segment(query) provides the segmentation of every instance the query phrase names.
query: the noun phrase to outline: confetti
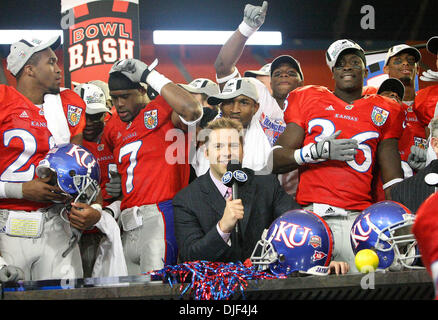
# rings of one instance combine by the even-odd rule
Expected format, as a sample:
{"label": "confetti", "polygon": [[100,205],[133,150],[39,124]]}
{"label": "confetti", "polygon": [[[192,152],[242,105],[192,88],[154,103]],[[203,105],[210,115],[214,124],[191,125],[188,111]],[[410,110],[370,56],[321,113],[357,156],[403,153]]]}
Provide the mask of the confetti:
{"label": "confetti", "polygon": [[236,291],[240,291],[244,300],[244,291],[248,284],[248,280],[272,279],[285,278],[285,276],[278,276],[262,271],[258,271],[256,266],[251,266],[250,261],[231,263],[213,262],[198,260],[175,265],[167,265],[162,269],[145,273],[155,277],[161,277],[164,283],[168,283],[172,287],[176,284],[180,283],[180,287],[181,297],[188,292],[193,295],[195,300],[228,300]]}

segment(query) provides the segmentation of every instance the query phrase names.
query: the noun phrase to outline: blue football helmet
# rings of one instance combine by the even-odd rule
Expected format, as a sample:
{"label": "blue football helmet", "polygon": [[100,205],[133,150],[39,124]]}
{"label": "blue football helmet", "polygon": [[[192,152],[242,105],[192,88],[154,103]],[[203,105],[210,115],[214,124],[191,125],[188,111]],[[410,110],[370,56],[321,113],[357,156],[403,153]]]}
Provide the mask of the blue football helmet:
{"label": "blue football helmet", "polygon": [[68,195],[75,200],[73,202],[91,203],[95,200],[100,190],[99,184],[100,182],[100,169],[96,159],[88,150],[81,146],[74,144],[67,144],[67,145],[50,149],[45,158],[40,161],[36,169],[36,173],[40,178],[44,178],[50,175],[50,171],[56,173],[56,181],[58,186]]}
{"label": "blue football helmet", "polygon": [[408,208],[398,202],[386,200],[376,203],[370,206],[361,213],[354,221],[350,234],[351,245],[355,256],[360,250],[367,249],[374,250],[378,256],[379,260],[378,269],[385,270],[398,271],[405,267],[411,269],[418,269],[423,267],[414,266],[416,259],[420,258],[416,240],[411,230],[415,217]]}
{"label": "blue football helmet", "polygon": [[332,257],[333,247],[333,236],[330,228],[325,221],[313,212],[306,210],[297,209],[286,212],[275,220],[267,230],[263,233],[262,238],[257,244],[252,254],[250,259],[253,265],[258,265],[260,269],[270,269],[271,272],[278,275],[287,275],[296,271],[301,273],[317,275],[327,275],[329,271],[329,265]]}

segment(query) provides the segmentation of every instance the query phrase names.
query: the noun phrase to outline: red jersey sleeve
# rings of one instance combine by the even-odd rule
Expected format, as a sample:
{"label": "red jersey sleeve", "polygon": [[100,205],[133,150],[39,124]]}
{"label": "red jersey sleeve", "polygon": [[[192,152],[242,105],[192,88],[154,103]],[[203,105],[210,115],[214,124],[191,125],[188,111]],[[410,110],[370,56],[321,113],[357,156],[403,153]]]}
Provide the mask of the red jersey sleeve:
{"label": "red jersey sleeve", "polygon": [[306,86],[304,87],[295,89],[289,93],[285,101],[285,105],[284,120],[286,124],[291,123],[291,122],[295,123],[304,129],[306,128],[306,118],[305,114],[306,110],[306,97],[314,93],[319,89],[315,86]]}
{"label": "red jersey sleeve", "polygon": [[377,94],[377,90],[378,91],[376,87],[370,86],[364,86],[362,91],[362,95],[364,96],[366,95]]}
{"label": "red jersey sleeve", "polygon": [[60,93],[63,106],[69,128],[70,129],[71,137],[81,134],[85,126],[86,121],[85,116],[86,105],[84,101],[80,97],[80,96],[70,89],[66,89]]}
{"label": "red jersey sleeve", "polygon": [[438,102],[438,85],[430,86],[418,91],[414,101],[413,110],[415,113],[421,126],[427,127],[434,116],[435,110],[437,106]]}
{"label": "red jersey sleeve", "polygon": [[119,120],[120,121],[118,117],[117,112],[116,112],[112,114],[112,115],[105,124],[101,139],[101,142],[112,151],[114,148],[114,143],[117,137],[117,133],[116,124]]}
{"label": "red jersey sleeve", "polygon": [[389,112],[388,118],[384,125],[382,129],[382,140],[384,139],[395,138],[400,139],[403,132],[403,123],[405,120],[406,115],[406,111],[403,105],[398,103],[394,100],[390,98],[378,95],[375,94],[376,104]]}
{"label": "red jersey sleeve", "polygon": [[419,249],[421,253],[421,258],[430,273],[430,266],[434,261],[438,260],[438,241],[435,240],[438,238],[438,216],[436,213],[436,208],[438,208],[438,193],[435,193],[427,198],[416,212],[416,219],[412,230],[418,243]]}

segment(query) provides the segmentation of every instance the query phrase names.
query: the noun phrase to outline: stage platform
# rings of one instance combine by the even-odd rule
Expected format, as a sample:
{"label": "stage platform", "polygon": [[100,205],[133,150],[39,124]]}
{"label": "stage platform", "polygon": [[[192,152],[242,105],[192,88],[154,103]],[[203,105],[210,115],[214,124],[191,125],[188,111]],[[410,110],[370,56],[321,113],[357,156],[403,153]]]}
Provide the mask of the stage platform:
{"label": "stage platform", "polygon": [[[261,280],[250,280],[243,294],[237,290],[230,300],[432,300],[434,296],[434,290],[432,281],[426,270],[410,270],[410,271],[346,275],[292,277],[285,279]],[[89,278],[72,281],[58,280],[27,282],[20,282],[16,285],[6,284],[2,289],[2,300],[56,300],[125,299],[168,300],[194,300],[193,296],[189,290],[181,296],[180,283],[172,286],[160,281],[151,281],[150,276],[127,276],[129,277],[95,279]],[[183,283],[184,287],[189,283]]]}

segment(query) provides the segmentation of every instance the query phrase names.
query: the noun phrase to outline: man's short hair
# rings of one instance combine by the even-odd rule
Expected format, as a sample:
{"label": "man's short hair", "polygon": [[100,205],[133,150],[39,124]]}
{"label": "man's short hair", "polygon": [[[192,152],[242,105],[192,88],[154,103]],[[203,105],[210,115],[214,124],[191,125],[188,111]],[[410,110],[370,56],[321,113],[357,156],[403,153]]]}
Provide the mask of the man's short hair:
{"label": "man's short hair", "polygon": [[207,145],[211,131],[222,129],[233,129],[237,130],[239,134],[239,140],[243,147],[243,133],[242,135],[243,127],[241,123],[241,122],[235,119],[227,118],[222,117],[211,121],[205,128],[204,130],[208,130],[208,135],[206,135],[205,140],[205,144]]}

